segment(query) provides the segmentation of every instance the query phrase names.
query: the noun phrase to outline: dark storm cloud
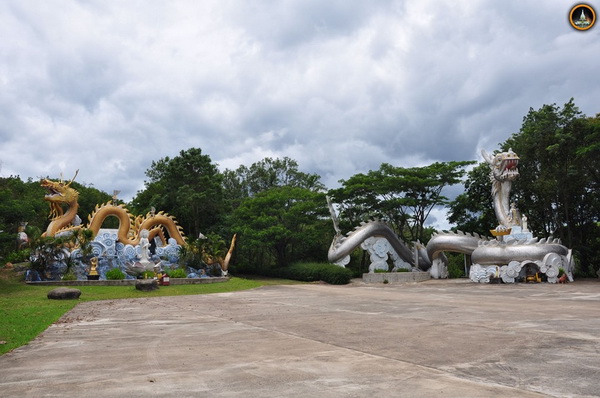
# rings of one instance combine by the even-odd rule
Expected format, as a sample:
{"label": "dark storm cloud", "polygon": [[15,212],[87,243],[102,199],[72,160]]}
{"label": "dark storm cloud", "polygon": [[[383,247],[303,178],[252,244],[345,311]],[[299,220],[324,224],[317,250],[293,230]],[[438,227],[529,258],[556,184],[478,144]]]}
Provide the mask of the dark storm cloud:
{"label": "dark storm cloud", "polygon": [[600,42],[597,28],[584,33],[573,30],[566,19],[570,6],[554,2],[387,1],[383,2],[349,1],[183,1],[168,2],[58,1],[4,1],[0,8],[0,61],[0,134],[2,175],[17,174],[26,177],[69,175],[80,168],[79,179],[106,191],[120,189],[122,198],[129,199],[141,188],[151,162],[197,146],[223,168],[233,169],[268,157],[294,157],[304,171],[320,174],[328,187],[336,186],[338,180],[379,167],[382,161],[405,167],[420,166],[436,161],[479,160],[481,147],[491,151],[518,129],[527,110],[551,103],[563,104],[572,97],[585,114],[596,114],[600,87],[594,78],[600,59]]}

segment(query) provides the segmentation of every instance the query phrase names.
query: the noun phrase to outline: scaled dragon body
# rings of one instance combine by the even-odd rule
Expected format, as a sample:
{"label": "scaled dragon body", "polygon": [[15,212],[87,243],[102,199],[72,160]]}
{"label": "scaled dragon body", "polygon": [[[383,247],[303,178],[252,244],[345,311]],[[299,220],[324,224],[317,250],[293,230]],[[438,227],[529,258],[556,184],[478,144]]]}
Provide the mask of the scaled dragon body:
{"label": "scaled dragon body", "polygon": [[[517,209],[510,205],[510,194],[512,183],[519,175],[517,167],[520,158],[511,150],[491,156],[482,150],[483,156],[490,168],[494,209],[499,223],[493,232],[507,236],[495,239],[461,232],[443,232],[434,234],[425,248],[417,242],[412,248],[400,239],[388,225],[380,221],[371,221],[362,224],[345,236],[341,235],[331,203],[330,207],[336,233],[328,253],[328,261],[341,265],[347,263],[349,254],[371,237],[385,238],[398,256],[413,267],[429,271],[434,278],[447,277],[446,259],[443,252],[447,251],[458,252],[470,255],[473,263],[470,276],[473,281],[488,282],[493,275],[507,282],[513,282],[526,264],[535,264],[541,273],[546,274],[548,282],[556,282],[559,268],[563,268],[571,281],[574,264],[570,250],[561,244],[559,240],[551,238],[538,240],[527,231],[521,231],[522,219]],[[516,229],[519,233],[509,235],[510,231]]]}
{"label": "scaled dragon body", "polygon": [[[175,239],[179,245],[183,245],[185,241],[181,228],[172,216],[162,212],[156,213],[150,212],[143,216],[133,217],[123,205],[117,205],[110,201],[101,206],[97,205],[95,210],[88,218],[89,223],[87,228],[93,231],[94,236],[97,235],[103,223],[107,217],[112,216],[119,218],[118,239],[122,244],[138,245],[141,237],[140,233],[144,228],[150,231],[149,240],[158,235],[164,239],[163,227],[171,238]],[[77,213],[79,208],[78,199],[79,193],[70,186],[73,180],[67,183],[62,181],[55,182],[44,178],[40,185],[49,192],[44,199],[50,203],[50,213],[51,221],[43,236],[55,236],[68,233],[74,229],[80,228]],[[62,210],[64,205],[67,211]]]}
{"label": "scaled dragon body", "polygon": [[[77,243],[69,243],[65,248],[65,258],[69,257],[73,260],[71,268],[76,274],[77,278],[88,277],[90,256],[95,258],[101,279],[110,269],[117,268],[124,269],[130,276],[138,276],[147,272],[157,272],[163,267],[172,269],[179,264],[180,249],[186,244],[182,230],[174,218],[166,213],[153,211],[141,216],[134,216],[121,204],[116,204],[116,196],[105,204],[97,205],[92,213],[88,217],[88,223],[85,227],[77,214],[79,208],[77,191],[71,187],[74,178],[68,182],[43,179],[40,185],[48,191],[44,199],[50,203],[50,222],[43,236],[78,236]],[[209,264],[219,264],[222,274],[227,275],[229,263],[235,246],[236,238],[234,234],[228,251],[223,256],[217,255],[205,258]],[[52,279],[62,278],[64,272],[68,272],[69,266],[66,259],[51,264]],[[110,228],[102,228],[104,221],[109,217],[116,217],[119,221],[118,229]],[[77,231],[83,229],[91,231],[92,240],[83,244]],[[154,249],[150,252],[150,245],[154,245]],[[189,275],[196,273],[192,271]]]}

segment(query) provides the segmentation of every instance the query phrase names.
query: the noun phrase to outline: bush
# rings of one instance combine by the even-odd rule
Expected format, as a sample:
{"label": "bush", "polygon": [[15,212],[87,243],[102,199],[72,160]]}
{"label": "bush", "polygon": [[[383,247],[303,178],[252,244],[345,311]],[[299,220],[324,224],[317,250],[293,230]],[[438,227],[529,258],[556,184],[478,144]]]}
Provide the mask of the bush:
{"label": "bush", "polygon": [[350,262],[346,266],[346,268],[351,270],[354,278],[361,278],[364,273],[369,273],[369,259],[364,250],[359,247],[350,253]]}
{"label": "bush", "polygon": [[167,269],[165,272],[170,278],[187,278],[187,274],[185,270],[181,268],[177,268],[172,270]]}
{"label": "bush", "polygon": [[352,271],[348,269],[335,265],[326,263],[297,263],[288,267],[272,269],[269,273],[272,276],[289,279],[309,282],[316,281],[322,281],[331,284],[348,284],[352,277]]}
{"label": "bush", "polygon": [[[142,278],[145,279],[153,279],[155,275],[154,271],[144,271],[142,275]],[[139,279],[139,276],[138,277]]]}
{"label": "bush", "polygon": [[384,270],[380,269],[376,269],[375,268],[374,273],[382,273],[399,272],[412,272],[412,269],[402,268],[398,268],[394,271]]}
{"label": "bush", "polygon": [[464,271],[464,259],[463,254],[457,253],[446,253],[448,260],[448,278],[460,278],[465,276]]}
{"label": "bush", "polygon": [[270,271],[271,267],[260,264],[243,262],[236,263],[230,263],[228,268],[229,274],[234,274],[239,275],[237,274],[254,275],[263,275],[268,276]]}
{"label": "bush", "polygon": [[[203,260],[202,251],[202,240],[196,239],[197,240],[192,240],[180,248],[179,255],[179,261],[180,266],[185,267],[190,267],[196,270],[198,270],[206,266]],[[167,274],[169,272],[167,269]],[[171,275],[168,276],[172,277]]]}
{"label": "bush", "polygon": [[72,270],[70,270],[62,276],[62,280],[66,281],[70,281],[77,280],[77,278],[75,274]]}
{"label": "bush", "polygon": [[125,273],[118,268],[114,268],[107,271],[105,275],[107,280],[121,280],[125,279]]}
{"label": "bush", "polygon": [[28,248],[25,249],[16,251],[9,253],[6,257],[5,262],[18,263],[28,261],[31,253],[31,250]]}

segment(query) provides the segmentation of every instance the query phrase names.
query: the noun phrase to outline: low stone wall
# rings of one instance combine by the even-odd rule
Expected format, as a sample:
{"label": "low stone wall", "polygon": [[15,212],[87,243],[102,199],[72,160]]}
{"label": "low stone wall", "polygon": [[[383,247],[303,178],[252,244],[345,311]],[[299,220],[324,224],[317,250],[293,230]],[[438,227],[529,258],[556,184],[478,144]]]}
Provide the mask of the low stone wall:
{"label": "low stone wall", "polygon": [[[136,281],[134,278],[129,280],[83,280],[61,281],[49,281],[25,282],[30,285],[51,286],[134,286]],[[227,277],[212,277],[208,278],[170,278],[170,284],[173,285],[202,284],[225,282],[230,279]]]}
{"label": "low stone wall", "polygon": [[431,275],[427,272],[391,272],[387,273],[363,273],[363,283],[383,283],[387,280],[388,283],[396,283],[419,282],[431,279]]}

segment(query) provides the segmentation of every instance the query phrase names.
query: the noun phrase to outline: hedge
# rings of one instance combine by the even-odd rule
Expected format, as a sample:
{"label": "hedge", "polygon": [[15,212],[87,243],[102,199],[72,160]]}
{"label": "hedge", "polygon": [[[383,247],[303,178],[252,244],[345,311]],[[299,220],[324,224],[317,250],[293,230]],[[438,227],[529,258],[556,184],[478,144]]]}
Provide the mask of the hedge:
{"label": "hedge", "polygon": [[281,278],[303,281],[309,282],[316,281],[322,281],[331,284],[341,285],[342,284],[348,284],[352,278],[352,270],[326,263],[296,263],[286,267],[271,269],[269,272],[270,276]]}

